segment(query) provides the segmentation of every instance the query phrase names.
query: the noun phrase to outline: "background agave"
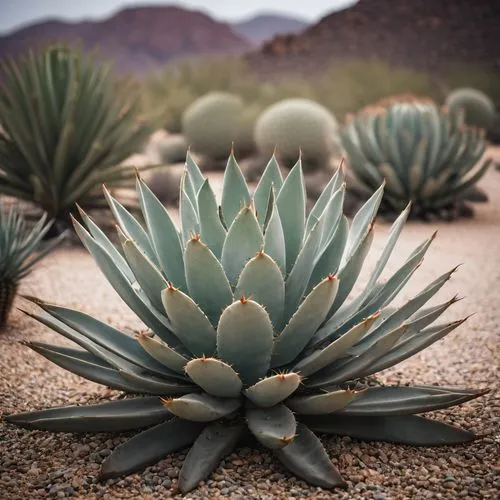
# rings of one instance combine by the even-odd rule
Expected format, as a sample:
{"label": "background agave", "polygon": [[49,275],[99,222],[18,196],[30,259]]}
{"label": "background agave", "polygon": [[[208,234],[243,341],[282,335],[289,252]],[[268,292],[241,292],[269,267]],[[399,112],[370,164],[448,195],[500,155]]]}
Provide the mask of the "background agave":
{"label": "background agave", "polygon": [[251,435],[273,452],[289,470],[312,484],[328,488],[345,484],[314,432],[348,435],[359,438],[428,446],[466,442],[475,439],[474,434],[415,414],[456,405],[482,395],[482,391],[431,386],[371,387],[361,383],[367,377],[405,359],[448,334],[465,320],[433,324],[457,299],[429,307],[423,307],[449,279],[454,270],[446,272],[401,306],[393,307],[392,302],[420,264],[433,238],[424,241],[386,281],[379,280],[396,244],[409,212],[408,207],[397,219],[367,283],[352,300],[348,300],[373,239],[374,219],[384,191],[380,187],[350,223],[342,212],[345,179],[339,169],[306,218],[304,181],[300,161],[283,181],[275,158],[271,159],[252,197],[233,155],[227,163],[220,207],[208,182],[188,154],[180,195],[180,230],[174,224],[169,214],[141,180],[137,181],[146,230],[112,196],[106,195],[119,226],[122,251],[117,250],[88,216],[81,214],[87,229],[75,221],[78,234],[115,290],[152,331],[133,338],[83,313],[32,299],[41,309],[27,313],[79,345],[79,349],[33,342],[27,345],[61,367],[111,388],[149,395],[91,406],[57,408],[8,416],[8,421],[27,428],[69,432],[113,432],[150,427],[117,448],[102,464],[101,478],[115,477],[138,470],[173,451],[191,445],[178,480],[183,493],[195,487],[244,436]]}
{"label": "background agave", "polygon": [[384,108],[368,108],[355,115],[344,128],[341,135],[343,144],[349,158],[351,176],[348,186],[364,198],[370,196],[385,179],[386,185],[382,208],[389,212],[398,213],[411,201],[414,215],[424,217],[431,213],[444,215],[457,208],[457,202],[482,176],[490,166],[491,160],[480,161],[485,151],[484,130],[465,127],[460,116],[441,110],[431,101],[396,102]]}
{"label": "background agave", "polygon": [[17,60],[6,60],[2,65],[2,91],[0,95],[0,123],[4,131],[0,136],[0,193],[33,202],[57,221],[69,221],[69,213],[77,202],[87,209],[102,208],[101,184],[106,183],[112,187],[118,187],[134,176],[134,168],[120,165],[122,161],[141,148],[153,130],[154,124],[140,122],[137,111],[137,102],[128,95],[125,86],[118,91],[108,65],[99,65],[92,59],[76,51],[63,47],[52,47],[37,53],[31,52]]}
{"label": "background agave", "polygon": [[34,265],[56,246],[64,235],[45,243],[41,242],[53,223],[47,221],[46,214],[33,226],[28,226],[23,216],[16,206],[12,204],[8,208],[3,202],[0,206],[0,326],[3,326],[6,322],[18,289],[19,282],[31,271]]}

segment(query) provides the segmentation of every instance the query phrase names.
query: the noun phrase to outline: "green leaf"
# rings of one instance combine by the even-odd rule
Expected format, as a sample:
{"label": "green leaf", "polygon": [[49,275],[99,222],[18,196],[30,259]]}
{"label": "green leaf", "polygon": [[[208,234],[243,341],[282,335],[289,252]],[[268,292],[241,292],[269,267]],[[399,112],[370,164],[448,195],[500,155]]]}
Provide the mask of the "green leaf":
{"label": "green leaf", "polygon": [[204,177],[201,171],[192,156],[190,151],[188,149],[186,157],[185,167],[188,173],[193,186],[195,190],[195,192],[199,192],[206,179]]}
{"label": "green leaf", "polygon": [[185,268],[189,294],[205,313],[213,325],[217,325],[220,316],[225,307],[232,303],[233,297],[231,288],[224,271],[220,263],[208,247],[196,239],[191,239],[187,244],[185,254]]}
{"label": "green leaf", "polygon": [[168,369],[180,374],[184,374],[184,367],[188,360],[183,356],[162,341],[154,338],[147,334],[138,334],[137,340],[144,350],[153,358],[167,367]]}
{"label": "green leaf", "polygon": [[338,286],[338,281],[334,276],[329,276],[317,285],[304,300],[281,333],[276,339],[273,352],[272,363],[273,367],[280,366],[292,362],[306,346],[318,328],[324,320],[328,311],[333,303]]}
{"label": "green leaf", "polygon": [[276,204],[273,204],[271,214],[264,235],[264,252],[270,256],[277,264],[284,277],[286,274],[286,254],[285,239],[279,213]]}
{"label": "green leaf", "polygon": [[299,160],[289,173],[284,182],[280,190],[276,201],[282,226],[286,244],[286,269],[288,273],[291,270],[299,253],[302,243],[305,230],[305,209],[306,197],[301,162]]}
{"label": "green leaf", "polygon": [[395,387],[371,387],[364,391],[347,407],[343,409],[342,413],[359,416],[387,416],[406,415],[427,412],[462,404],[485,394],[484,391],[474,391],[465,394],[461,392],[455,393],[448,390],[439,391],[439,387],[419,387],[397,386]]}
{"label": "green leaf", "polygon": [[162,301],[166,312],[171,322],[175,334],[189,350],[192,353],[196,356],[210,355],[215,352],[216,344],[216,331],[208,319],[203,312],[189,296],[171,286],[170,286],[162,292]]}
{"label": "green leaf", "polygon": [[230,425],[218,423],[214,423],[208,425],[201,433],[189,451],[183,463],[179,476],[179,488],[184,495],[193,489],[213,472],[219,464],[220,460],[230,453],[236,446],[246,429],[243,424],[236,424]]}
{"label": "green leaf", "polygon": [[244,207],[238,214],[230,227],[223,246],[221,261],[226,274],[230,283],[235,285],[241,272],[247,261],[257,253],[263,249],[263,235],[258,222],[250,207]]}
{"label": "green leaf", "polygon": [[217,334],[217,351],[220,358],[231,365],[239,375],[244,384],[253,384],[266,375],[270,366],[271,354],[273,346],[273,326],[265,309],[253,300],[243,299],[235,302],[225,309],[220,318]]}
{"label": "green leaf", "polygon": [[264,227],[264,223],[268,204],[269,195],[273,187],[278,192],[281,188],[283,182],[280,169],[278,163],[274,154],[266,166],[255,190],[253,197],[256,210],[257,218],[261,227]]}
{"label": "green leaf", "polygon": [[246,182],[240,168],[235,159],[233,152],[231,152],[224,174],[221,203],[222,211],[226,223],[230,226],[237,215],[244,206],[248,206],[251,200]]}
{"label": "green leaf", "polygon": [[282,328],[285,296],[285,286],[282,274],[276,262],[270,257],[263,252],[259,252],[257,255],[248,261],[240,275],[234,294],[235,297],[250,297],[255,301],[263,306],[268,313],[270,317],[275,329],[278,330]]}
{"label": "green leaf", "polygon": [[95,433],[106,432],[119,432],[146,427],[160,423],[169,417],[170,413],[156,396],[125,399],[87,406],[69,406],[29,412],[6,416],[5,419],[9,422],[25,428],[57,432],[91,432]]}
{"label": "green leaf", "polygon": [[239,396],[243,385],[238,375],[231,366],[215,358],[204,358],[194,359],[188,362],[185,367],[186,374],[204,391],[213,396],[227,398],[234,398]]}
{"label": "green leaf", "polygon": [[331,462],[321,442],[308,427],[300,423],[297,427],[297,435],[293,441],[288,445],[274,452],[278,459],[295,475],[303,479],[307,482],[315,486],[319,486],[324,488],[345,487],[346,485],[342,478]]}
{"label": "green leaf", "polygon": [[200,225],[200,231],[201,239],[207,245],[217,258],[221,258],[223,244],[226,237],[226,231],[219,217],[218,207],[215,195],[208,181],[209,180],[205,180],[198,193],[198,201]]}
{"label": "green leaf", "polygon": [[375,320],[379,317],[379,313],[376,313],[352,328],[346,333],[337,339],[333,341],[323,349],[318,349],[302,359],[292,368],[305,377],[309,376],[328,366],[336,360],[342,357],[346,351],[360,340],[372,326]]}
{"label": "green leaf", "polygon": [[168,283],[157,268],[137,246],[132,240],[126,240],[123,245],[123,248],[126,259],[136,278],[139,285],[153,305],[159,310],[162,310],[161,294],[162,290],[168,287]]}
{"label": "green leaf", "polygon": [[176,419],[172,419],[140,433],[116,448],[104,461],[101,468],[100,477],[103,480],[128,475],[158,461],[172,452],[188,446],[195,441],[203,429],[203,424]]}
{"label": "green leaf", "polygon": [[358,397],[361,393],[348,390],[339,390],[317,394],[292,397],[286,401],[286,405],[296,413],[307,415],[317,415],[333,413],[343,409]]}
{"label": "green leaf", "polygon": [[358,439],[370,441],[384,441],[392,443],[420,446],[435,446],[459,444],[474,441],[478,437],[473,433],[433,420],[429,420],[423,417],[411,415],[384,417],[371,417],[336,414],[330,415],[307,417],[303,420],[315,431],[329,434],[346,435]]}
{"label": "green leaf", "polygon": [[248,427],[258,441],[266,447],[273,450],[285,447],[294,439],[296,430],[296,421],[292,412],[284,404],[279,404],[269,408],[251,408],[246,410],[246,418]]}
{"label": "green leaf", "polygon": [[181,223],[181,231],[184,244],[195,235],[199,234],[200,231],[199,222],[196,210],[188,196],[185,188],[186,176],[186,172],[185,170],[181,180],[179,206],[179,212]]}
{"label": "green leaf", "polygon": [[217,398],[204,393],[190,393],[179,398],[165,399],[162,400],[163,403],[171,413],[182,419],[199,422],[210,422],[228,416],[240,408],[241,404],[241,399],[237,398]]}
{"label": "green leaf", "polygon": [[249,400],[259,407],[271,407],[283,401],[297,390],[301,382],[301,377],[296,373],[283,373],[264,378],[255,384],[246,389],[244,393]]}
{"label": "green leaf", "polygon": [[146,184],[138,178],[137,187],[140,197],[142,209],[157,259],[168,280],[176,287],[186,290],[186,282],[184,273],[183,252],[176,227],[169,214],[162,204]]}

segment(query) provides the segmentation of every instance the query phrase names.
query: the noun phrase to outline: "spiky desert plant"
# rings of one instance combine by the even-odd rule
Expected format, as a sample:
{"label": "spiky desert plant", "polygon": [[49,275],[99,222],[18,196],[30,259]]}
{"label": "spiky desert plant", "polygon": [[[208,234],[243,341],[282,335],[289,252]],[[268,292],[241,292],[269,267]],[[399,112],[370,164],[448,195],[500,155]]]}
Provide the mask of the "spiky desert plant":
{"label": "spiky desert plant", "polygon": [[430,213],[438,214],[455,208],[461,194],[480,179],[491,164],[491,160],[481,161],[486,148],[483,130],[464,126],[459,116],[451,115],[444,109],[439,109],[430,99],[411,102],[397,102],[385,107],[367,108],[350,118],[341,133],[342,142],[349,159],[350,189],[362,196],[370,196],[385,179],[386,185],[382,207],[386,212],[399,213],[411,200],[414,214],[425,218]]}
{"label": "spiky desert plant", "polygon": [[465,123],[468,125],[481,128],[488,131],[493,124],[496,112],[494,103],[485,93],[473,88],[464,88],[455,89],[447,95],[445,103],[451,113],[456,114],[463,112]]}
{"label": "spiky desert plant", "polygon": [[253,137],[253,128],[248,126],[248,120],[252,118],[251,113],[247,115],[242,99],[236,95],[226,92],[211,92],[198,99],[186,109],[182,119],[182,129],[188,143],[193,151],[214,160],[226,159],[233,142],[237,151],[240,143],[246,147]]}
{"label": "spiky desert plant", "polygon": [[255,127],[255,141],[260,152],[265,155],[270,155],[276,147],[281,160],[290,167],[294,164],[300,148],[305,168],[312,169],[326,166],[331,157],[339,154],[338,126],[335,118],[326,108],[311,100],[299,98],[293,98],[283,100],[267,108],[260,116]]}
{"label": "spiky desert plant", "polygon": [[90,218],[82,214],[86,228],[75,221],[78,234],[115,290],[151,330],[134,338],[82,312],[34,300],[42,310],[28,314],[80,345],[80,349],[32,342],[27,345],[65,369],[115,389],[149,395],[86,407],[72,406],[7,416],[8,421],[27,428],[71,432],[115,432],[150,427],[118,447],[102,464],[101,479],[129,474],[181,448],[191,445],[178,479],[183,493],[195,487],[244,436],[252,435],[298,476],[315,485],[327,488],[345,485],[314,432],[426,446],[467,442],[476,439],[474,434],[416,414],[460,404],[481,395],[484,391],[433,386],[365,387],[361,380],[414,354],[447,335],[465,320],[433,324],[457,299],[424,308],[455,270],[444,273],[410,300],[394,308],[393,301],[420,264],[434,236],[423,242],[385,282],[379,279],[393,251],[409,212],[407,208],[394,224],[377,263],[363,289],[347,302],[373,240],[375,214],[384,194],[382,186],[359,211],[350,225],[342,212],[345,185],[342,171],[337,171],[306,218],[306,196],[301,164],[296,165],[283,182],[276,160],[271,159],[252,197],[233,155],[226,167],[220,207],[210,186],[191,157],[188,157],[180,194],[180,229],[175,226],[169,214],[140,179],[136,182],[146,223],[145,230],[114,198],[107,196],[120,228],[121,250],[114,247]]}
{"label": "spiky desert plant", "polygon": [[105,64],[98,64],[92,57],[83,55],[80,51],[62,46],[54,46],[37,52],[31,51],[17,59],[8,59],[1,65],[0,123],[4,131],[0,136],[0,193],[34,202],[52,218],[69,222],[69,213],[78,202],[84,209],[102,208],[103,202],[100,186],[105,183],[112,187],[121,187],[126,180],[133,180],[134,168],[120,164],[130,155],[139,151],[153,130],[152,124],[141,121],[137,111],[137,102],[127,94],[126,87],[116,87],[110,73],[111,67]]}
{"label": "spiky desert plant", "polygon": [[46,242],[41,242],[51,226],[52,222],[47,222],[47,214],[43,215],[34,225],[29,225],[17,205],[11,203],[9,207],[5,202],[0,202],[0,327],[4,326],[7,321],[14,299],[17,293],[20,281],[30,273],[34,265],[38,262],[59,243],[64,235]]}

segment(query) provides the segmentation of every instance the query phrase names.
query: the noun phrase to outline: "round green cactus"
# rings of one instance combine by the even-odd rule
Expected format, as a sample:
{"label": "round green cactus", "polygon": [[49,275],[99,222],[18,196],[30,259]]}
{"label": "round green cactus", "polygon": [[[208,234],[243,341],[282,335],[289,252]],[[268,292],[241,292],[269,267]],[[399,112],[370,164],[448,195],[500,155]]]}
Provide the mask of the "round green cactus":
{"label": "round green cactus", "polygon": [[242,100],[238,96],[223,92],[211,92],[193,102],[185,111],[182,118],[182,128],[188,143],[194,151],[215,160],[226,159],[234,141],[236,146],[245,122],[244,118],[245,108]]}
{"label": "round green cactus", "polygon": [[188,143],[183,135],[176,134],[174,135],[168,135],[156,141],[148,146],[148,152],[154,159],[155,163],[160,163],[168,165],[175,163],[181,163],[185,161],[188,148]]}
{"label": "round green cactus", "polygon": [[340,149],[337,135],[338,125],[334,116],[324,107],[317,103],[307,99],[292,98],[283,100],[271,106],[265,110],[256,123],[255,132],[255,138],[258,149],[264,154],[271,154],[276,147],[280,158],[286,165],[291,166],[296,160],[300,150],[302,154],[302,161],[306,168],[313,169],[325,165],[333,155],[338,155]]}
{"label": "round green cactus", "polygon": [[460,88],[451,92],[446,99],[446,104],[452,114],[456,114],[463,110],[465,123],[471,126],[475,126],[489,131],[495,119],[495,106],[492,100],[484,93],[478,90],[471,88]]}

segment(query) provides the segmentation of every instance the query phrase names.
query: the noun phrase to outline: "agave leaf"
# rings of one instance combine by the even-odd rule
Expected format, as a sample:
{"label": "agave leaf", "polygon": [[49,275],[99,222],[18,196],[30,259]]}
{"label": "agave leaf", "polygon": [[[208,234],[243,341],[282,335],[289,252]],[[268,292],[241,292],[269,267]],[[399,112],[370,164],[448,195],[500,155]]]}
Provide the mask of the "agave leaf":
{"label": "agave leaf", "polygon": [[221,313],[233,300],[233,296],[230,284],[220,263],[208,247],[196,239],[191,239],[187,244],[185,252],[185,268],[189,294],[205,313],[213,325],[217,325]]}
{"label": "agave leaf", "polygon": [[185,369],[186,374],[200,387],[206,392],[213,396],[225,398],[234,398],[239,396],[243,385],[237,373],[227,364],[215,358],[198,358],[190,361],[186,364]]}
{"label": "agave leaf", "polygon": [[274,375],[264,378],[244,391],[245,396],[252,402],[259,407],[271,407],[281,402],[287,398],[297,390],[301,382],[301,377],[295,372]]}
{"label": "agave leaf", "polygon": [[185,189],[186,177],[186,171],[184,171],[180,187],[179,209],[179,213],[181,221],[181,233],[184,244],[195,234],[199,234],[200,228],[196,209],[193,205]]}
{"label": "agave leaf", "polygon": [[393,347],[405,332],[407,326],[401,326],[375,342],[371,348],[358,356],[354,356],[339,366],[332,365],[319,372],[314,376],[304,382],[307,387],[318,388],[338,384],[348,380],[352,380],[359,377],[359,374],[363,373],[372,363],[385,354]]}
{"label": "agave leaf", "polygon": [[181,374],[184,374],[184,367],[188,360],[174,349],[163,342],[154,338],[147,334],[138,334],[137,340],[144,350],[153,358],[174,372]]}
{"label": "agave leaf", "polygon": [[306,194],[305,192],[301,161],[299,160],[289,173],[284,182],[280,190],[276,201],[282,226],[286,244],[286,269],[289,273],[293,266],[301,248],[305,229],[305,212]]}
{"label": "agave leaf", "polygon": [[216,468],[222,458],[230,453],[236,446],[246,429],[243,424],[238,424],[228,425],[215,422],[208,425],[200,434],[189,451],[183,463],[179,476],[179,488],[183,494],[185,494],[196,487],[200,482],[211,474]]}
{"label": "agave leaf", "polygon": [[156,256],[147,233],[137,220],[114,198],[111,195],[107,189],[103,186],[104,194],[114,216],[122,230],[128,238],[134,240],[141,249],[145,252],[149,259],[155,263],[157,263]]}
{"label": "agave leaf", "polygon": [[175,334],[189,350],[192,353],[196,356],[210,355],[215,352],[216,344],[216,331],[208,319],[203,312],[189,296],[169,285],[162,293],[161,298],[167,314],[171,321]]}
{"label": "agave leaf", "polygon": [[414,415],[394,416],[384,416],[372,417],[335,414],[328,415],[305,417],[304,421],[315,431],[329,434],[346,435],[358,439],[372,441],[382,441],[419,446],[434,446],[458,444],[474,441],[478,437],[473,433],[437,421]]}
{"label": "agave leaf", "polygon": [[204,393],[190,393],[179,398],[167,399],[162,399],[163,403],[171,413],[182,419],[199,422],[210,422],[228,416],[237,410],[241,405],[241,399],[237,398],[217,398]]}
{"label": "agave leaf", "polygon": [[243,207],[249,204],[251,199],[248,190],[247,184],[239,166],[236,161],[233,152],[231,152],[224,174],[221,203],[222,213],[227,224],[230,226],[237,215]]}
{"label": "agave leaf", "polygon": [[199,423],[176,419],[172,419],[142,432],[119,446],[104,461],[101,468],[100,478],[104,480],[130,474],[156,462],[170,453],[189,445],[195,441],[203,429],[203,425]]}
{"label": "agave leaf", "polygon": [[163,289],[167,288],[168,284],[158,269],[137,246],[132,240],[126,240],[123,245],[123,248],[126,259],[136,278],[139,285],[153,305],[158,309],[162,311],[161,293]]}
{"label": "agave leaf", "polygon": [[280,404],[267,408],[250,408],[246,410],[246,418],[248,427],[258,441],[268,448],[273,450],[281,448],[287,445],[294,439],[296,430],[296,421],[292,412],[284,404]]}
{"label": "agave leaf", "polygon": [[222,254],[221,261],[228,279],[231,284],[236,284],[241,271],[250,258],[263,249],[263,235],[258,222],[250,207],[246,206],[238,213],[230,227],[222,249]]}
{"label": "agave leaf", "polygon": [[220,318],[217,333],[217,350],[219,358],[230,364],[239,375],[244,384],[253,384],[266,375],[270,365],[271,355],[273,344],[273,328],[269,316],[262,306],[251,300],[244,298],[235,302],[225,309]]}
{"label": "agave leaf", "polygon": [[197,202],[197,191],[194,186],[186,166],[183,172],[183,186],[184,190],[196,213],[197,216],[199,212]]}
{"label": "agave leaf", "polygon": [[274,260],[263,252],[259,252],[256,256],[249,260],[241,273],[234,293],[235,297],[250,297],[255,301],[262,305],[267,311],[276,330],[282,329],[285,297],[285,284],[280,269]]}
{"label": "agave leaf", "polygon": [[[137,365],[160,375],[169,375],[170,371],[158,363],[153,358],[143,351],[134,339],[126,334],[95,318],[82,312],[36,300],[35,303],[46,312],[54,318],[85,337],[91,341],[108,350]],[[74,336],[67,337],[78,343],[78,339]],[[87,348],[88,344],[79,343],[82,347]],[[54,327],[52,322],[48,327]]]}
{"label": "agave leaf", "polygon": [[328,276],[314,288],[304,300],[281,333],[276,339],[273,352],[272,363],[272,367],[281,366],[291,362],[296,358],[309,342],[317,329],[324,320],[329,309],[334,300],[338,287],[338,280],[332,276]]}
{"label": "agave leaf", "polygon": [[116,265],[111,256],[99,245],[95,242],[81,225],[76,220],[72,220],[77,233],[86,247],[93,256],[102,272],[115,290],[129,307],[138,315],[140,319],[166,342],[175,345],[177,342],[176,338],[171,332],[167,318],[158,313],[143,300],[136,292],[125,276]]}
{"label": "agave leaf", "polygon": [[278,209],[275,203],[273,203],[269,220],[267,224],[264,236],[264,252],[270,256],[277,264],[284,277],[286,274],[286,256],[285,239],[282,225]]}
{"label": "agave leaf", "polygon": [[297,413],[307,415],[317,415],[333,413],[343,409],[357,399],[361,393],[359,392],[347,390],[338,390],[336,391],[328,392],[317,394],[292,397],[285,402],[287,406]]}
{"label": "agave leaf", "polygon": [[300,423],[297,427],[297,435],[291,443],[283,448],[279,449],[274,452],[278,459],[295,475],[303,479],[313,485],[325,488],[341,487],[345,487],[346,485],[342,478],[331,462],[321,442],[308,427]]}
{"label": "agave leaf", "polygon": [[69,406],[29,412],[6,416],[5,419],[9,422],[25,428],[59,432],[119,432],[146,427],[157,424],[167,419],[171,415],[157,396],[125,399],[87,406]]}
{"label": "agave leaf", "polygon": [[359,394],[360,395],[345,408],[341,411],[346,414],[360,416],[387,416],[406,415],[426,412],[451,407],[471,400],[483,395],[485,391],[478,391],[466,394],[449,392],[450,391],[437,392],[439,387],[414,387],[401,386],[397,387],[371,387]]}
{"label": "agave leaf", "polygon": [[257,218],[261,227],[264,227],[264,223],[265,219],[269,196],[273,188],[279,191],[283,183],[280,169],[278,163],[274,154],[273,154],[262,175],[255,190],[253,197],[255,205]]}
{"label": "agave leaf", "polygon": [[177,287],[186,291],[186,281],[184,273],[183,252],[178,236],[177,229],[168,212],[150,189],[142,180],[138,179],[137,184],[142,209],[156,257],[167,279]]}
{"label": "agave leaf", "polygon": [[221,258],[223,244],[226,237],[226,230],[223,225],[219,216],[217,203],[215,195],[208,181],[209,180],[205,180],[198,193],[198,205],[199,209],[198,213],[200,221],[200,233],[202,241],[207,245],[217,258]]}
{"label": "agave leaf", "polygon": [[194,188],[195,192],[199,192],[199,191],[206,180],[198,166],[192,156],[190,151],[188,149],[186,157],[185,167],[189,175],[191,181]]}
{"label": "agave leaf", "polygon": [[292,368],[303,376],[308,376],[315,373],[329,365],[334,361],[342,357],[348,349],[358,342],[366,333],[370,329],[374,322],[378,317],[380,313],[376,313],[352,328],[346,333],[339,338],[333,341],[323,349],[316,350],[302,359]]}
{"label": "agave leaf", "polygon": [[334,193],[332,197],[329,201],[320,217],[320,218],[324,220],[321,241],[321,248],[323,249],[331,240],[343,215],[343,208],[345,193],[345,185],[344,185]]}

